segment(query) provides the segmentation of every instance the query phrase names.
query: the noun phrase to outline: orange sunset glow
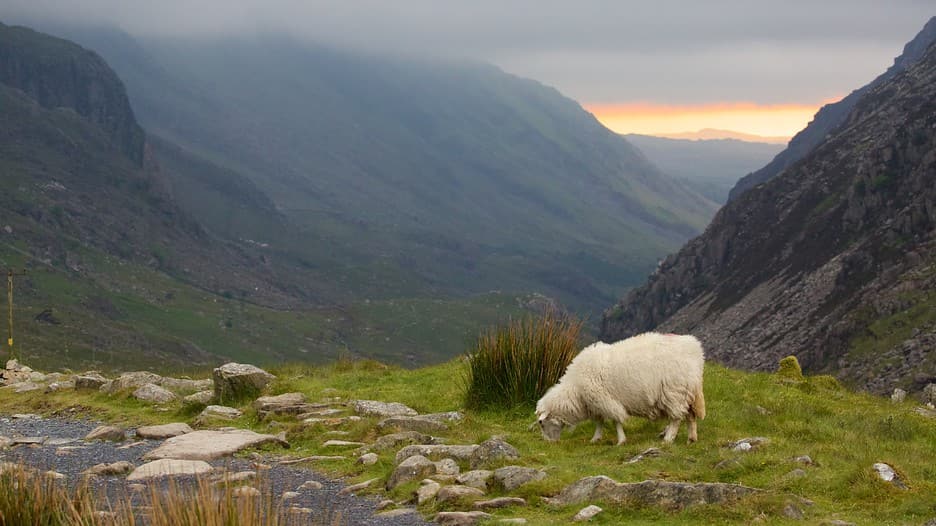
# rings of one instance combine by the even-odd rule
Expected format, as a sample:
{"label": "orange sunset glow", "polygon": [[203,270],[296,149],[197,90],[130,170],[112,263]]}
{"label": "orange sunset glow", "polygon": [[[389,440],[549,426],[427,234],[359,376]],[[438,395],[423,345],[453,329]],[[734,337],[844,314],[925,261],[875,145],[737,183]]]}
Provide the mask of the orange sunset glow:
{"label": "orange sunset glow", "polygon": [[763,105],[752,103],[723,103],[692,105],[666,105],[650,103],[610,104],[586,104],[585,109],[594,114],[597,119],[610,129],[619,133],[632,133],[652,135],[673,134],[710,128],[726,130],[767,137],[790,137],[805,127],[821,106],[836,99],[812,104],[793,104]]}

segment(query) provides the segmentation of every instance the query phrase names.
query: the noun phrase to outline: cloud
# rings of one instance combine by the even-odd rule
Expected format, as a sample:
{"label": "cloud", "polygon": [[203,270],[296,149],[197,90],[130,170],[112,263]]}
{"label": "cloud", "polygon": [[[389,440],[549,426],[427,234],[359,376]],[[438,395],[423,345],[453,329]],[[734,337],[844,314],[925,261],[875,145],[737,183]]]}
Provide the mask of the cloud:
{"label": "cloud", "polygon": [[677,102],[753,100],[763,103],[821,99],[862,85],[884,69],[933,13],[929,1],[827,0],[788,0],[781,2],[741,0],[664,0],[640,2],[617,0],[580,0],[576,2],[552,0],[474,0],[458,2],[431,0],[359,0],[355,1],[273,0],[5,0],[0,13],[61,19],[70,22],[117,25],[132,34],[169,37],[211,36],[252,32],[285,32],[304,39],[352,47],[485,60],[518,74],[536,78],[581,101],[596,102],[655,99]]}

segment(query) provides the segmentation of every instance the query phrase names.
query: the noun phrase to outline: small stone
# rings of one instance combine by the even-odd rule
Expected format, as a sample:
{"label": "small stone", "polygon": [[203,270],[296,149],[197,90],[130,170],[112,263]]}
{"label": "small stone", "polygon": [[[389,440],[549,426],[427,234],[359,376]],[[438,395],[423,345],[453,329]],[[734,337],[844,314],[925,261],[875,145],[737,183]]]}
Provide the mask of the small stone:
{"label": "small stone", "polygon": [[484,496],[484,492],[476,488],[459,485],[443,486],[436,495],[436,499],[442,503],[450,502],[467,499],[475,499]]}
{"label": "small stone", "polygon": [[238,409],[230,407],[217,405],[209,405],[198,415],[197,420],[202,421],[209,418],[218,418],[232,420],[240,417],[243,413]]}
{"label": "small stone", "polygon": [[360,483],[348,486],[344,488],[337,493],[340,495],[347,495],[356,493],[367,488],[379,479],[375,478]]}
{"label": "small stone", "polygon": [[489,500],[474,502],[472,506],[477,509],[496,509],[513,506],[525,506],[527,503],[525,499],[517,497],[500,497]]}
{"label": "small stone", "polygon": [[403,404],[395,402],[390,403],[372,400],[358,400],[351,403],[353,410],[358,414],[362,416],[385,418],[400,416],[416,416],[418,413],[411,408]]}
{"label": "small stone", "polygon": [[404,460],[396,467],[390,476],[386,484],[386,489],[390,490],[403,483],[410,481],[427,477],[431,475],[435,474],[436,468],[435,464],[425,457],[419,455],[415,455]]}
{"label": "small stone", "polygon": [[471,455],[469,462],[471,469],[477,469],[485,466],[489,464],[503,460],[514,460],[520,457],[519,451],[513,446],[504,441],[501,437],[494,437],[483,442]]}
{"label": "small stone", "polygon": [[298,486],[297,491],[320,490],[324,487],[322,483],[313,480],[309,480]]}
{"label": "small stone", "polygon": [[456,461],[450,458],[446,458],[439,461],[435,462],[436,468],[436,474],[441,475],[447,475],[454,476],[459,474],[460,469]]}
{"label": "small stone", "polygon": [[541,480],[546,477],[546,473],[537,469],[518,466],[506,466],[493,471],[493,479],[498,486],[509,492],[514,490],[527,483]]}
{"label": "small stone", "polygon": [[284,501],[291,500],[299,497],[301,493],[289,491],[288,492],[284,492],[280,498]]}
{"label": "small stone", "polygon": [[321,445],[324,447],[358,447],[366,445],[362,442],[358,442],[339,440],[328,440]]}
{"label": "small stone", "polygon": [[786,474],[787,479],[788,478],[801,478],[806,476],[807,474],[805,470],[798,468],[793,470]]}
{"label": "small stone", "polygon": [[435,498],[442,486],[437,481],[426,479],[422,481],[420,487],[416,490],[417,500],[417,504],[422,504]]}
{"label": "small stone", "polygon": [[45,443],[48,439],[48,437],[42,436],[33,436],[31,437],[15,437],[11,439],[11,445],[41,445]]}
{"label": "small stone", "polygon": [[874,463],[873,468],[883,481],[890,482],[896,487],[903,489],[908,489],[905,483],[901,479],[894,469],[889,465],[885,463]]}
{"label": "small stone", "polygon": [[248,486],[243,486],[233,489],[232,495],[237,498],[255,498],[260,496],[260,491],[256,488]]}
{"label": "small stone", "polygon": [[740,452],[745,452],[767,444],[771,441],[765,437],[749,437],[730,443],[729,446],[733,451]]}
{"label": "small stone", "polygon": [[801,455],[803,456],[798,456],[793,459],[793,461],[807,466],[811,466],[814,465],[814,462],[809,455]]}
{"label": "small stone", "polygon": [[793,520],[801,520],[805,517],[801,509],[795,505],[791,503],[787,503],[782,510],[782,514],[786,517]]}
{"label": "small stone", "polygon": [[650,447],[641,453],[633,457],[625,463],[632,464],[640,461],[645,458],[656,457],[660,456],[663,452],[658,448],[654,447]]}
{"label": "small stone", "polygon": [[455,480],[459,484],[477,488],[483,491],[487,491],[489,481],[493,476],[493,471],[485,470],[472,470],[458,475]]}
{"label": "small stone", "polygon": [[112,441],[123,441],[127,438],[124,430],[114,426],[99,426],[91,431],[84,439],[87,441],[97,440]]}
{"label": "small stone", "polygon": [[399,508],[396,509],[385,511],[375,514],[374,517],[387,518],[395,518],[407,516],[416,514],[418,512],[412,508]]}
{"label": "small stone", "polygon": [[440,525],[447,526],[473,526],[483,520],[491,518],[491,515],[480,511],[462,512],[438,512],[434,518],[434,522]]}
{"label": "small stone", "polygon": [[376,510],[381,511],[385,510],[395,505],[395,501],[388,499],[387,499],[380,501],[377,505]]}
{"label": "small stone", "polygon": [[594,505],[590,505],[580,510],[575,516],[571,519],[576,522],[588,521],[595,516],[604,510],[598,506]]}
{"label": "small stone", "polygon": [[185,423],[171,423],[169,424],[150,426],[144,426],[137,429],[136,434],[139,438],[161,440],[180,435],[193,432],[193,429]]}
{"label": "small stone", "polygon": [[891,396],[891,403],[901,403],[905,400],[907,393],[906,391],[900,388],[895,388]]}
{"label": "small stone", "polygon": [[114,476],[123,475],[132,472],[134,469],[134,465],[126,461],[120,461],[112,463],[99,463],[81,473],[86,475],[99,476]]}
{"label": "small stone", "polygon": [[362,464],[366,466],[373,465],[377,463],[379,459],[378,455],[374,453],[366,453],[358,458],[358,463]]}
{"label": "small stone", "polygon": [[200,391],[184,397],[182,401],[183,405],[190,406],[206,406],[210,404],[214,397],[213,391],[207,390],[203,391]]}
{"label": "small stone", "polygon": [[925,404],[932,404],[936,405],[936,383],[929,383],[923,388],[921,395],[921,401]]}
{"label": "small stone", "polygon": [[54,480],[62,480],[66,478],[66,475],[63,474],[55,471],[50,470],[43,472],[45,476]]}

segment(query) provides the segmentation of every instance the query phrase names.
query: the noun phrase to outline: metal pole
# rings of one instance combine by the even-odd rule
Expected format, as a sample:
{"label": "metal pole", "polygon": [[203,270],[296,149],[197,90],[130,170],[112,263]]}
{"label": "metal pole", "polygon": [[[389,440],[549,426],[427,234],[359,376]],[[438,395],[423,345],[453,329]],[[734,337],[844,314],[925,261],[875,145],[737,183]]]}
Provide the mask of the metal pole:
{"label": "metal pole", "polygon": [[10,359],[15,359],[13,332],[13,278],[14,274],[12,269],[8,269],[8,287],[9,329],[8,345],[10,350]]}

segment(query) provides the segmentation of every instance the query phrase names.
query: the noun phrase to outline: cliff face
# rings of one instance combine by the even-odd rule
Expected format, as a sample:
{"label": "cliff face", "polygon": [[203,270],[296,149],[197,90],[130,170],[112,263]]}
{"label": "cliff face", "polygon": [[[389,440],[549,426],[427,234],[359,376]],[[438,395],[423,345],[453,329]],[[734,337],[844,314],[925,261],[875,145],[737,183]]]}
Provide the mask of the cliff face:
{"label": "cliff face", "polygon": [[48,36],[23,27],[0,24],[0,83],[23,91],[44,108],[69,108],[102,129],[119,150],[139,166],[143,164],[145,135],[135,119],[122,83],[106,63],[96,54],[68,41]]}
{"label": "cliff face", "polygon": [[838,102],[825,105],[818,111],[809,125],[793,137],[785,150],[779,153],[769,164],[739,180],[729,194],[729,200],[734,200],[745,191],[774,177],[782,171],[807,155],[841,125],[858,102],[868,91],[892,78],[920,60],[929,46],[936,41],[936,17],[932,17],[916,37],[906,44],[901,55],[896,58],[893,65],[870,83],[856,90]]}
{"label": "cliff face", "polygon": [[735,367],[770,371],[783,356],[795,354],[808,370],[832,372],[852,384],[882,393],[898,385],[916,389],[936,377],[936,312],[936,155],[936,47],[930,47],[916,65],[865,91],[834,134],[803,159],[764,184],[746,192],[722,208],[704,234],[689,242],[680,252],[667,258],[644,286],[634,290],[603,316],[602,339],[613,340],[651,329],[697,334],[705,343],[708,357]]}

